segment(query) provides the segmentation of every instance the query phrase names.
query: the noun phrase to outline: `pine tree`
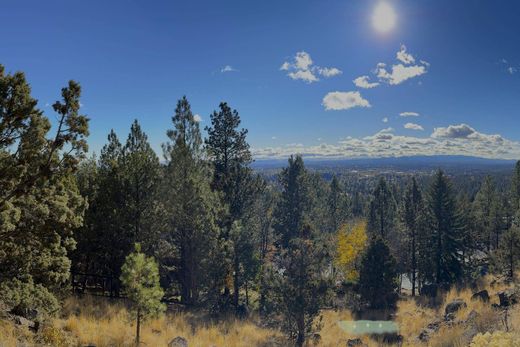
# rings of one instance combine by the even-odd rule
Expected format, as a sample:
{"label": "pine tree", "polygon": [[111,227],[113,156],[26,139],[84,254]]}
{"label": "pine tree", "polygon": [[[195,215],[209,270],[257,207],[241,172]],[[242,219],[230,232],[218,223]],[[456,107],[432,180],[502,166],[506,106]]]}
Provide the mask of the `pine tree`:
{"label": "pine tree", "polygon": [[208,133],[208,137],[205,142],[209,157],[214,167],[212,185],[215,190],[223,192],[224,199],[229,208],[230,218],[231,223],[241,217],[245,209],[251,203],[251,199],[247,192],[247,184],[250,180],[251,173],[249,168],[252,158],[246,138],[247,130],[243,129],[238,130],[240,123],[240,117],[237,111],[231,109],[224,101],[219,105],[220,111],[214,111],[211,117],[212,127],[205,127]]}
{"label": "pine tree", "polygon": [[427,210],[427,217],[428,229],[426,234],[427,240],[427,244],[423,250],[428,261],[423,269],[427,280],[437,284],[446,283],[452,283],[460,279],[463,272],[463,263],[461,258],[464,248],[462,241],[464,233],[464,227],[461,221],[459,212],[456,205],[450,181],[440,169],[435,175],[428,191]]}
{"label": "pine tree", "polygon": [[330,225],[328,231],[331,232],[336,232],[340,227],[346,220],[348,216],[348,201],[345,192],[341,189],[340,184],[338,178],[334,175],[329,186],[329,194],[327,198],[327,208],[329,223]]}
{"label": "pine tree", "polygon": [[418,237],[418,223],[417,221],[424,206],[421,192],[414,177],[412,180],[408,185],[404,194],[403,208],[401,212],[401,217],[405,230],[404,241],[406,245],[406,257],[407,271],[411,274],[412,296],[415,296],[416,291],[417,277]]}
{"label": "pine tree", "polygon": [[491,177],[488,174],[485,178],[480,188],[475,197],[474,204],[475,225],[478,229],[479,241],[483,248],[489,252],[491,249],[494,231],[492,211],[493,207],[497,208],[497,206],[492,206],[498,202],[496,202],[495,187]]}
{"label": "pine tree", "polygon": [[389,248],[386,244],[379,236],[371,241],[361,262],[361,269],[359,281],[359,291],[361,295],[361,299],[369,308],[376,309],[380,309],[395,308],[398,297],[398,287],[396,262],[390,252]]}
{"label": "pine tree", "polygon": [[156,231],[159,227],[158,219],[159,215],[158,190],[160,181],[160,166],[159,159],[149,144],[147,136],[142,130],[137,120],[135,120],[132,125],[125,145],[123,149],[123,170],[122,175],[125,205],[125,223],[130,231],[132,243],[139,242],[149,250],[156,244],[158,236]]}
{"label": "pine tree", "polygon": [[272,290],[276,307],[284,317],[283,327],[295,341],[296,346],[303,346],[307,337],[316,329],[321,328],[315,324],[315,319],[328,296],[329,281],[323,274],[323,269],[328,262],[329,255],[327,249],[317,237],[309,225],[304,225],[297,236],[291,239],[287,247],[281,250],[275,266],[282,271],[275,272],[275,278]]}
{"label": "pine tree", "polygon": [[368,222],[368,231],[374,235],[377,235],[386,240],[394,229],[395,225],[396,211],[396,203],[392,192],[385,179],[381,177],[373,193],[373,197],[370,206]]}
{"label": "pine tree", "polygon": [[163,297],[164,292],[159,283],[159,275],[158,264],[152,257],[148,257],[141,252],[141,246],[137,243],[135,246],[135,251],[127,256],[121,270],[120,280],[124,288],[128,298],[133,304],[132,308],[136,319],[136,345],[140,346],[140,330],[142,321],[150,316],[155,316],[165,310],[165,305],[160,302]]}
{"label": "pine tree", "polygon": [[[248,214],[258,196],[263,183],[258,177],[254,177],[249,165],[252,161],[249,145],[246,141],[247,129],[238,129],[240,122],[240,117],[237,111],[230,108],[224,101],[219,106],[219,112],[214,111],[211,117],[211,127],[206,127],[209,136],[205,141],[209,157],[213,167],[213,177],[212,186],[214,190],[222,193],[223,202],[228,208],[228,213],[222,222],[222,241],[225,245],[231,241],[231,264],[222,264],[228,271],[228,278],[233,272],[233,304],[238,311],[239,307],[239,296],[241,285],[244,281],[241,277],[242,273],[241,268],[248,264],[252,264],[250,256],[238,253],[244,250],[250,250],[250,241],[254,240],[253,230],[248,230],[247,237],[235,233],[246,230],[242,228],[235,228],[233,237],[230,236],[233,223],[239,222]],[[229,288],[225,287],[225,294],[229,294]]]}
{"label": "pine tree", "polygon": [[511,280],[515,280],[515,270],[520,264],[520,212],[516,213],[512,227],[505,232],[500,241],[499,246],[495,255],[495,264],[499,271],[506,273]]}
{"label": "pine tree", "polygon": [[516,164],[513,173],[511,183],[511,208],[514,215],[520,208],[520,159]]}
{"label": "pine tree", "polygon": [[123,147],[115,132],[112,129],[107,138],[108,143],[103,146],[98,163],[98,191],[87,212],[95,214],[91,221],[94,225],[92,227],[97,233],[95,241],[98,246],[98,254],[93,255],[103,266],[94,272],[111,278],[110,296],[120,296],[120,284],[119,280],[121,268],[126,256],[132,251],[133,243],[132,235],[125,218],[126,199],[124,185],[124,152]]}
{"label": "pine tree", "polygon": [[54,313],[59,308],[55,294],[69,278],[70,262],[67,254],[74,249],[73,230],[82,225],[85,201],[79,194],[73,174],[87,149],[85,138],[88,134],[88,118],[78,113],[81,89],[78,83],[71,81],[61,92],[62,100],[54,103],[53,108],[57,115],[55,135],[49,137],[51,123],[36,106],[37,101],[30,96],[30,88],[23,73],[5,74],[4,67],[0,65],[0,300],[17,309],[36,308],[47,313]]}
{"label": "pine tree", "polygon": [[289,159],[289,166],[283,169],[279,177],[280,184],[282,188],[282,194],[275,210],[274,219],[275,217],[274,228],[277,239],[276,243],[282,248],[287,248],[291,239],[297,237],[312,209],[313,205],[309,184],[309,179],[308,174],[304,166],[303,159],[299,156],[294,157],[292,155]]}
{"label": "pine tree", "polygon": [[284,328],[296,342],[296,346],[303,346],[306,338],[315,326],[314,321],[319,312],[320,307],[326,298],[329,284],[322,270],[330,261],[330,252],[324,241],[317,237],[316,232],[309,223],[313,205],[312,196],[310,192],[308,174],[300,156],[289,158],[289,166],[283,170],[279,177],[282,188],[281,196],[275,212],[276,219],[275,228],[278,238],[276,255],[273,260],[272,280],[268,282],[271,289],[271,299],[275,302],[274,306],[284,317]]}
{"label": "pine tree", "polygon": [[178,103],[172,120],[174,129],[166,131],[170,141],[163,145],[164,154],[167,161],[161,196],[168,224],[161,245],[161,264],[167,277],[179,284],[181,301],[186,304],[195,304],[199,302],[200,295],[204,293],[214,298],[219,296],[219,289],[223,284],[225,276],[223,268],[214,266],[222,259],[221,245],[217,242],[219,237],[219,228],[217,223],[223,212],[218,194],[213,192],[210,187],[211,171],[203,159],[202,142],[198,123],[194,118],[188,100],[184,96]]}

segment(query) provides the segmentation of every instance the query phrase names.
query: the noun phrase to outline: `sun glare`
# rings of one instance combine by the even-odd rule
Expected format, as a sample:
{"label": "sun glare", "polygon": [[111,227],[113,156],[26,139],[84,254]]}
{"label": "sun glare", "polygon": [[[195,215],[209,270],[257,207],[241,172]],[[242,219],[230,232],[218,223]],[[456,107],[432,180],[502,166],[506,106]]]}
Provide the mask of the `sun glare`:
{"label": "sun glare", "polygon": [[395,25],[396,19],[396,15],[394,9],[386,2],[381,2],[376,5],[372,17],[372,23],[375,29],[380,32],[384,33],[390,31]]}

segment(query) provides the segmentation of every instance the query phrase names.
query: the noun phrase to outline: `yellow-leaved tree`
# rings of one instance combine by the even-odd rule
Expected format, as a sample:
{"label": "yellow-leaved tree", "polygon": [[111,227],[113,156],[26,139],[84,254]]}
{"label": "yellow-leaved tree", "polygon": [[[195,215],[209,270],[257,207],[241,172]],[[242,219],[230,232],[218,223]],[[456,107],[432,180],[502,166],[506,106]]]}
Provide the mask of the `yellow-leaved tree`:
{"label": "yellow-leaved tree", "polygon": [[345,278],[349,282],[356,282],[359,278],[359,267],[362,254],[366,247],[367,241],[367,235],[366,231],[367,223],[363,219],[350,224],[343,224],[339,229],[337,233],[336,262],[337,269],[343,273]]}

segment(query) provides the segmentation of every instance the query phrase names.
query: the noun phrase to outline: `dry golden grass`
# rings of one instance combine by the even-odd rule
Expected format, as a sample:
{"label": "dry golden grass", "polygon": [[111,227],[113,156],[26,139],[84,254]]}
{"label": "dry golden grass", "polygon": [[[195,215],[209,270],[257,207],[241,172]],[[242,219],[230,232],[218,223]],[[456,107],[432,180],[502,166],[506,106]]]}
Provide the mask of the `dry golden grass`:
{"label": "dry golden grass", "polygon": [[23,339],[29,343],[33,342],[32,341],[30,332],[25,329],[18,329],[12,324],[6,321],[0,321],[0,347],[7,347],[16,346],[18,341]]}
{"label": "dry golden grass", "polygon": [[[191,346],[197,347],[216,346],[259,346],[273,338],[278,338],[282,336],[280,332],[259,327],[252,320],[242,321],[232,319],[222,322],[204,322],[194,315],[189,313],[169,313],[158,318],[145,322],[142,327],[141,334],[141,340],[144,346],[166,346],[169,341],[178,336],[186,338]],[[55,323],[75,337],[79,345],[92,344],[98,347],[109,346],[132,346],[135,338],[135,322],[129,319],[129,314],[123,304],[107,304],[91,298],[82,300],[72,299],[67,300],[65,317]]]}
{"label": "dry golden grass", "polygon": [[406,300],[402,300],[398,302],[398,310],[396,320],[400,328],[400,334],[404,337],[405,341],[413,341],[419,334],[423,328],[436,319],[438,314],[434,309],[419,306],[413,298],[410,298]]}
{"label": "dry golden grass", "polygon": [[[134,345],[135,323],[131,319],[123,301],[111,301],[101,298],[85,297],[81,299],[71,298],[65,301],[62,317],[46,323],[36,336],[25,328],[16,327],[10,323],[0,320],[0,347],[17,346],[17,341],[24,341],[28,346],[38,343],[43,343],[49,346],[75,346],[94,345],[98,347],[111,346],[118,347]],[[143,324],[141,334],[142,346],[166,346],[169,341],[177,336],[181,336],[187,339],[191,347],[240,347],[269,346],[271,341],[277,341],[282,345],[291,345],[280,331],[261,327],[255,317],[242,321],[232,318],[217,322],[209,321],[197,313],[176,313],[170,312],[160,317],[149,321]],[[457,298],[463,299],[468,305],[456,313],[456,320],[463,322],[474,309],[478,314],[474,322],[479,333],[500,333],[506,329],[500,312],[491,307],[492,303],[498,303],[496,292],[506,289],[507,285],[502,284],[491,287],[487,278],[481,286],[488,289],[491,299],[491,304],[471,300],[472,291],[468,289],[458,291],[454,289],[447,293],[443,304],[436,309],[421,306],[412,297],[398,301],[396,320],[400,328],[400,333],[404,338],[404,346],[421,346],[417,338],[421,332],[429,323],[443,319],[446,304]],[[345,346],[347,340],[359,337],[369,346],[382,346],[379,342],[373,340],[366,336],[355,336],[342,329],[337,322],[354,319],[349,311],[325,310],[321,312],[322,318],[321,339],[317,346],[330,347]],[[428,346],[443,347],[457,347],[466,344],[463,335],[467,326],[463,324],[455,324],[450,327],[443,325],[439,332],[432,335]],[[508,319],[509,335],[515,340],[520,340],[520,304],[509,311]],[[314,341],[309,341],[308,346],[315,346]]]}

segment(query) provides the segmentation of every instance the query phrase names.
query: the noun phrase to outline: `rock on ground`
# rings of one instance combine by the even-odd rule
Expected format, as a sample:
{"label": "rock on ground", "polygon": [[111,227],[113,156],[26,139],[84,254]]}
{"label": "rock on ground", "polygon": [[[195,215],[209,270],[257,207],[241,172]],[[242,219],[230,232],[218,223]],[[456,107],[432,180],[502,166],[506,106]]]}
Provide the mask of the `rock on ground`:
{"label": "rock on ground", "polygon": [[180,336],[177,336],[168,343],[168,347],[188,347],[188,341],[184,338]]}

